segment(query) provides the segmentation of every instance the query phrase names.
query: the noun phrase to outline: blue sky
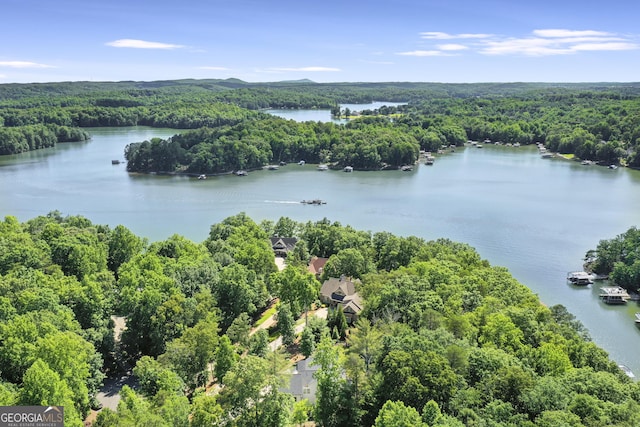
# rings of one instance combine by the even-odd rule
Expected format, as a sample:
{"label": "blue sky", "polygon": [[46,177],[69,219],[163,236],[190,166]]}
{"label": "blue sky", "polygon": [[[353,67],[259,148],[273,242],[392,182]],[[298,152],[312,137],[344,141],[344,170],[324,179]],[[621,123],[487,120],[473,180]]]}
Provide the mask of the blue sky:
{"label": "blue sky", "polygon": [[478,82],[567,82],[640,81],[640,3],[636,0],[580,0],[477,1],[465,0],[353,0],[349,1],[191,0],[0,0],[3,23],[0,30],[0,83],[27,82],[153,80],[195,78],[237,78],[252,82],[310,79],[317,82],[361,82],[406,81],[467,83]]}

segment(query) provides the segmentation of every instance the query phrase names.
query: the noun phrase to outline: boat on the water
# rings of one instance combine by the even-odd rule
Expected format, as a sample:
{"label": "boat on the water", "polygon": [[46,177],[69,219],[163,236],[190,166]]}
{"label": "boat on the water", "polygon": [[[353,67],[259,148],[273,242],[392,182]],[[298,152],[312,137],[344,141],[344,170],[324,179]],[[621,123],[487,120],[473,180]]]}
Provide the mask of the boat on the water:
{"label": "boat on the water", "polygon": [[429,152],[427,152],[425,156],[425,164],[428,165],[433,165],[435,160],[435,157]]}
{"label": "boat on the water", "polygon": [[567,273],[567,280],[571,283],[575,285],[584,286],[594,283],[594,277],[590,274],[586,272],[582,271],[576,271]]}
{"label": "boat on the water", "polygon": [[320,199],[313,199],[309,200],[302,200],[301,202],[302,204],[315,205],[319,205],[326,204],[326,201],[324,201]]}
{"label": "boat on the water", "polygon": [[202,174],[198,176],[198,179],[200,180],[204,180],[208,177],[204,174]]}
{"label": "boat on the water", "polygon": [[329,169],[328,165],[324,164],[319,164],[321,165],[318,165],[317,169],[320,171],[325,171]]}
{"label": "boat on the water", "polygon": [[635,321],[636,325],[640,326],[640,313],[635,313]]}
{"label": "boat on the water", "polygon": [[635,378],[635,376],[631,369],[626,366],[626,365],[621,364],[617,366],[630,378]]}

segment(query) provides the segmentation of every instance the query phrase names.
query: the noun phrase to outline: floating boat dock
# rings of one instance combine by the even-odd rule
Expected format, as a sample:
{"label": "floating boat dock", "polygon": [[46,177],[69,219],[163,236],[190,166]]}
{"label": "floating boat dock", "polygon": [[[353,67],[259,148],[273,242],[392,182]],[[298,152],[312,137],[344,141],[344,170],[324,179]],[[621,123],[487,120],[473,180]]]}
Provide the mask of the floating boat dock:
{"label": "floating boat dock", "polygon": [[586,272],[582,271],[576,271],[567,273],[567,280],[571,283],[575,285],[581,286],[585,286],[594,283],[594,276]]}
{"label": "floating boat dock", "polygon": [[631,297],[625,289],[621,287],[617,286],[609,286],[605,287],[600,287],[601,292],[599,296],[605,303],[610,304],[626,304]]}

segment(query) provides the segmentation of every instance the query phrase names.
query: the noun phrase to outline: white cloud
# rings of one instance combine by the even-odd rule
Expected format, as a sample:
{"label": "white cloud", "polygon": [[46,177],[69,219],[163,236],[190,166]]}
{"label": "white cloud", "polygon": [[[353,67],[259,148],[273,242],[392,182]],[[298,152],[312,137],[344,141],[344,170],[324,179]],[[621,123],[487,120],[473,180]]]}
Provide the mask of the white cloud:
{"label": "white cloud", "polygon": [[491,37],[491,34],[476,33],[472,33],[452,34],[441,32],[422,32],[420,34],[422,39],[435,39],[439,40],[462,39],[483,39]]}
{"label": "white cloud", "polygon": [[640,48],[635,44],[627,42],[605,42],[601,43],[589,43],[577,44],[572,46],[572,50],[577,51],[609,51],[632,50]]}
{"label": "white cloud", "polygon": [[539,38],[526,38],[522,39],[511,39],[500,41],[487,41],[484,47],[480,49],[480,53],[488,55],[499,55],[520,54],[528,56],[541,56],[565,54],[573,53],[571,49],[561,45],[551,40]]}
{"label": "white cloud", "polygon": [[459,44],[443,44],[441,45],[437,45],[437,48],[443,51],[457,51],[469,49],[468,46],[463,45]]}
{"label": "white cloud", "polygon": [[573,43],[598,42],[626,41],[624,38],[616,37],[568,37],[566,38],[561,38],[547,39],[559,43]]}
{"label": "white cloud", "polygon": [[395,62],[389,61],[376,61],[366,60],[362,60],[361,62],[369,64],[384,65],[393,65],[394,63]]}
{"label": "white cloud", "polygon": [[433,31],[420,33],[421,38],[427,40],[452,40],[467,39],[466,44],[450,43],[432,45],[425,49],[398,53],[399,55],[414,56],[451,56],[455,53],[459,55],[464,51],[476,52],[485,55],[506,55],[545,56],[575,54],[585,51],[616,51],[640,49],[640,45],[636,42],[637,36],[615,34],[610,32],[594,30],[581,30],[559,29],[535,29],[528,35],[519,37],[478,33],[461,33],[457,34]]}
{"label": "white cloud", "polygon": [[0,67],[17,68],[56,68],[50,65],[49,65],[32,62],[26,61],[0,61]]}
{"label": "white cloud", "polygon": [[493,55],[510,55],[541,56],[574,54],[581,51],[615,51],[639,49],[638,45],[629,40],[607,32],[588,30],[580,31],[556,29],[548,30],[533,30],[533,37],[489,40],[483,41],[483,46],[479,49],[480,54]]}
{"label": "white cloud", "polygon": [[329,67],[311,66],[306,67],[292,68],[272,68],[271,71],[284,72],[335,72],[342,71],[338,68]]}
{"label": "white cloud", "polygon": [[579,30],[557,29],[541,29],[537,30],[532,31],[535,36],[555,38],[580,37],[605,37],[613,34],[605,32],[600,31],[588,30]]}
{"label": "white cloud", "polygon": [[401,52],[397,53],[398,55],[409,56],[423,57],[436,56],[444,56],[448,55],[444,52],[439,50],[414,50],[416,51]]}
{"label": "white cloud", "polygon": [[147,41],[134,39],[121,39],[105,43],[108,46],[120,48],[126,48],[149,49],[160,49],[169,50],[183,48],[186,46],[176,44],[172,44],[156,42]]}
{"label": "white cloud", "polygon": [[229,68],[217,66],[200,66],[202,67],[198,67],[198,69],[206,70],[219,71],[228,71],[229,69]]}

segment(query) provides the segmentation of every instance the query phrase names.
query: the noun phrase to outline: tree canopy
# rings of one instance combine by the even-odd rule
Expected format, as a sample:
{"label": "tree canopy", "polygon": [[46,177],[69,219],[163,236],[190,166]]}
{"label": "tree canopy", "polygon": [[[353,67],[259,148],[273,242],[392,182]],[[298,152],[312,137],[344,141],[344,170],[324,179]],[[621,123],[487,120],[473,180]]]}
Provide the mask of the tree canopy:
{"label": "tree canopy", "polygon": [[[611,83],[606,85],[590,84],[517,83],[509,84],[361,83],[271,83],[251,84],[231,79],[126,83],[0,85],[0,155],[54,146],[57,142],[86,140],[89,136],[82,128],[97,126],[127,126],[142,125],[185,130],[168,139],[155,139],[129,144],[125,153],[130,171],[151,172],[217,173],[256,168],[283,161],[327,162],[337,167],[349,166],[364,170],[398,166],[415,162],[420,150],[435,151],[443,146],[460,145],[469,140],[485,140],[523,144],[544,143],[550,150],[609,165],[621,163],[640,168],[640,105],[638,88],[631,84]],[[341,117],[340,103],[369,103],[374,99],[407,103],[402,105],[364,111],[356,118],[351,117],[346,125],[314,122],[298,123],[265,114],[258,110],[266,108],[307,109],[326,108]]]}
{"label": "tree canopy", "polygon": [[[123,387],[117,410],[102,409],[96,421],[96,426],[163,425],[264,425],[285,426],[311,419],[322,426],[444,425],[547,426],[563,424],[591,426],[612,425],[631,426],[640,423],[640,386],[622,373],[604,351],[591,342],[585,328],[562,306],[546,307],[504,268],[489,265],[470,246],[443,239],[433,241],[363,232],[325,220],[287,226],[309,246],[309,255],[336,257],[335,272],[359,272],[357,288],[365,307],[354,324],[347,324],[340,309],[331,310],[327,320],[310,316],[301,338],[292,330],[294,318],[317,302],[317,282],[295,265],[276,273],[266,231],[242,212],[214,225],[202,244],[174,235],[161,242],[147,243],[122,226],[95,225],[85,218],[53,212],[22,223],[8,216],[0,224],[0,405],[64,405],[67,425],[81,426],[105,377],[118,377],[122,364],[132,367],[140,388]],[[293,355],[270,350],[268,329],[252,330],[263,310],[276,297],[282,302],[272,334],[282,334],[292,352],[297,348],[317,367],[315,405],[296,403],[287,390]],[[636,230],[631,230],[614,243],[617,262],[624,262],[637,249]],[[115,338],[112,319],[116,315],[127,322],[120,341]],[[367,268],[351,271],[353,261],[362,259]]]}

